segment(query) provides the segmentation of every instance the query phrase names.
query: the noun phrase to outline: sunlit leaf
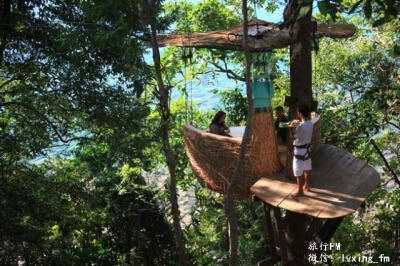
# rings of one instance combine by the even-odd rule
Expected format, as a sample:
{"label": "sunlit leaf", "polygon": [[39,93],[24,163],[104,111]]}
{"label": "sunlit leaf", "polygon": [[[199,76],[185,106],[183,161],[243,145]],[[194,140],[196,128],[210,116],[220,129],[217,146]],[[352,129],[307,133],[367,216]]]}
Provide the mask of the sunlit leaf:
{"label": "sunlit leaf", "polygon": [[309,12],[311,8],[308,4],[307,6],[303,6],[301,7],[297,18],[300,19],[306,16]]}

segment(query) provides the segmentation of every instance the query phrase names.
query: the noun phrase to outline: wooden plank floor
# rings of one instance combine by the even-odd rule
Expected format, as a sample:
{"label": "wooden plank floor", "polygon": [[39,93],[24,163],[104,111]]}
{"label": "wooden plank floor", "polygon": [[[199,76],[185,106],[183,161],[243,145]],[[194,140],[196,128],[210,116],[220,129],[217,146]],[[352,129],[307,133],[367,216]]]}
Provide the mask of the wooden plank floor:
{"label": "wooden plank floor", "polygon": [[312,161],[313,169],[311,172],[310,187],[310,191],[303,196],[292,198],[297,189],[296,182],[285,178],[283,172],[278,173],[272,176],[262,178],[254,184],[251,188],[252,193],[265,202],[273,206],[308,215],[320,218],[336,218],[344,216],[354,212],[379,184],[380,178],[376,170],[362,161],[354,157],[349,153],[337,147],[323,143],[313,154]]}

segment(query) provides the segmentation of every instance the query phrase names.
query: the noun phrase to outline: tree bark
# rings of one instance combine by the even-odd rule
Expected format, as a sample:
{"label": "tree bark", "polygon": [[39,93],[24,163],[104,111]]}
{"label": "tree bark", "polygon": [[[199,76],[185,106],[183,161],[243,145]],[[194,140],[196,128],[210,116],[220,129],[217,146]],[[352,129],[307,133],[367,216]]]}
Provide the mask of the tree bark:
{"label": "tree bark", "polygon": [[[312,28],[311,15],[312,7],[304,18],[298,19],[297,18],[301,5],[295,0],[291,0],[285,10],[284,16],[290,30],[290,34],[291,38],[290,43],[290,96],[285,104],[289,106],[289,120],[297,119],[297,107],[300,103],[307,104],[311,109],[312,105],[312,83],[311,38]],[[287,177],[293,177],[292,165],[293,155],[293,148],[291,144],[291,139],[288,140],[288,149],[286,171]],[[310,5],[312,6],[312,1]]]}
{"label": "tree bark", "polygon": [[[312,82],[311,49],[311,38],[313,27],[311,20],[312,12],[312,2],[309,4],[311,8],[303,18],[298,19],[298,15],[302,5],[299,1],[290,0],[284,12],[285,24],[290,30],[290,95],[285,104],[289,106],[289,119],[297,119],[297,108],[299,104],[305,104],[312,108]],[[307,251],[307,242],[311,240],[311,236],[312,232],[307,232],[307,228],[311,223],[310,218],[304,215],[287,211],[284,220],[285,236],[285,240],[288,246],[288,261],[289,265],[296,263],[300,265],[305,264],[304,257]],[[292,163],[293,161],[293,149],[291,138],[288,141],[288,149],[286,171],[287,177],[293,177]],[[289,138],[293,134],[290,131]]]}
{"label": "tree bark", "polygon": [[161,125],[163,149],[169,172],[169,179],[170,201],[173,220],[174,233],[176,245],[178,251],[179,263],[181,265],[188,265],[188,258],[185,249],[185,245],[183,233],[180,222],[180,213],[177,199],[176,178],[176,159],[174,154],[171,149],[169,139],[169,133],[170,111],[168,102],[169,98],[169,90],[164,84],[161,72],[161,67],[159,50],[157,40],[157,35],[155,26],[152,24],[150,25],[151,31],[150,33],[151,37],[153,58],[156,72],[156,77],[159,96],[159,107],[161,115]]}
{"label": "tree bark", "polygon": [[251,59],[248,44],[248,15],[247,0],[242,0],[243,26],[243,35],[244,33],[243,44],[246,61],[246,71],[245,76],[246,88],[248,103],[248,113],[247,122],[242,141],[237,165],[231,181],[228,186],[225,198],[225,210],[228,221],[229,228],[230,260],[230,265],[238,265],[238,229],[237,218],[233,198],[233,190],[239,177],[242,176],[244,157],[247,146],[250,140],[250,132],[253,107],[252,92],[250,84]]}

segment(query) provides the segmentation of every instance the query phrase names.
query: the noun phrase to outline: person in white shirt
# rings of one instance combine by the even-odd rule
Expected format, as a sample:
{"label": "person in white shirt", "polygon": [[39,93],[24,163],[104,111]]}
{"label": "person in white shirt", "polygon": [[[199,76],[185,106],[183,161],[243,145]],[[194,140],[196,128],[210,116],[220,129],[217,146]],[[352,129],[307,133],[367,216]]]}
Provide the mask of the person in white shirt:
{"label": "person in white shirt", "polygon": [[303,189],[308,192],[309,186],[310,172],[312,168],[311,163],[311,149],[310,151],[312,137],[313,125],[310,119],[310,110],[307,105],[300,105],[297,110],[297,114],[300,120],[300,125],[296,129],[293,138],[294,153],[293,164],[293,173],[297,180],[298,189],[294,197],[300,196],[304,194]]}

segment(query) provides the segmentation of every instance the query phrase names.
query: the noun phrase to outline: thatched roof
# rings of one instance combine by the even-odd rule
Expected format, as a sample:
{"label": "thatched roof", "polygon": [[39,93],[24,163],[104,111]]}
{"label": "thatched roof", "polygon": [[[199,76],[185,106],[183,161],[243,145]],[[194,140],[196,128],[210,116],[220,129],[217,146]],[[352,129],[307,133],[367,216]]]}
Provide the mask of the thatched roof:
{"label": "thatched roof", "polygon": [[[166,46],[171,45],[183,47],[213,48],[233,50],[243,50],[243,26],[240,24],[225,30],[201,33],[181,34],[168,34],[164,35],[160,34],[157,38],[159,46]],[[289,30],[286,28],[280,29],[277,24],[272,23],[256,19],[252,19],[249,23],[248,31],[249,35],[249,45],[250,51],[256,52],[267,51],[288,46],[290,42],[290,37]],[[343,24],[339,25],[317,25],[317,29],[314,36],[318,38],[324,37],[339,38],[345,38],[350,37],[355,34],[356,29],[354,25],[348,24]]]}

